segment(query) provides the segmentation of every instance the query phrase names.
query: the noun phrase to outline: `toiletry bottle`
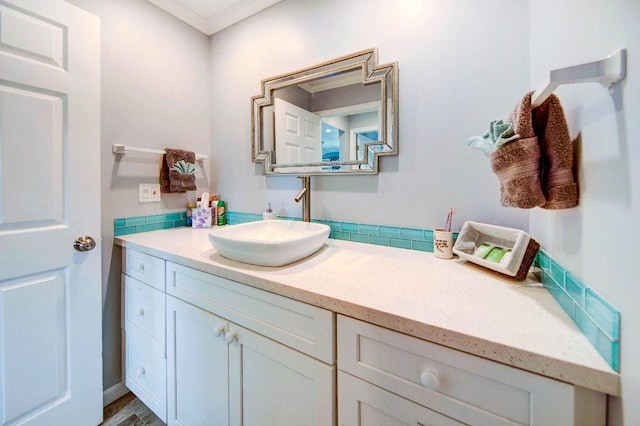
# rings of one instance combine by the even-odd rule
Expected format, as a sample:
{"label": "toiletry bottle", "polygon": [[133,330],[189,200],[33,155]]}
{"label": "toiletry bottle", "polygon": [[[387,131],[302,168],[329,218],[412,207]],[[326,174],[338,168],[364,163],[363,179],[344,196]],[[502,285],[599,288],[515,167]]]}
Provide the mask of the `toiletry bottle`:
{"label": "toiletry bottle", "polygon": [[225,201],[219,200],[217,203],[217,225],[219,226],[226,225]]}
{"label": "toiletry bottle", "polygon": [[187,227],[191,227],[192,226],[193,216],[193,210],[196,206],[195,203],[191,202],[189,204],[188,202],[188,207],[186,211],[186,225]]}
{"label": "toiletry bottle", "polygon": [[211,194],[209,198],[209,207],[211,207],[211,214],[212,226],[216,226],[219,225],[218,220],[218,203],[220,198],[218,194],[217,193],[215,194]]}
{"label": "toiletry bottle", "polygon": [[263,213],[263,220],[271,220],[275,219],[275,214],[272,209],[271,204],[272,203],[268,203],[266,210]]}

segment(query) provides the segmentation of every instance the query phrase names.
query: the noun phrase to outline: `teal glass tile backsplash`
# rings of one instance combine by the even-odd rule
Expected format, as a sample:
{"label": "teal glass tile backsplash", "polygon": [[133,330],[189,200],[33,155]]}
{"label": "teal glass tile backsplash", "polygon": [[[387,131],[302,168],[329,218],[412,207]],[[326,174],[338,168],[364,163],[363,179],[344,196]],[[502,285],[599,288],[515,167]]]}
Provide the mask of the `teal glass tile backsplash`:
{"label": "teal glass tile backsplash", "polygon": [[410,249],[412,248],[411,241],[406,239],[394,238],[390,238],[390,246],[400,248]]}
{"label": "teal glass tile backsplash", "polygon": [[566,270],[554,260],[543,250],[539,250],[534,265],[539,268],[538,277],[543,284],[556,300],[567,314],[571,317],[578,327],[614,370],[619,371],[620,313],[602,297]]}
{"label": "teal glass tile backsplash", "polygon": [[133,218],[129,218],[125,219],[128,226],[134,226],[147,224],[147,217],[131,217]]}
{"label": "teal glass tile backsplash", "polygon": [[576,278],[570,273],[567,272],[565,279],[565,289],[569,295],[579,307],[584,308],[584,303],[586,290],[586,286],[582,282]]}
{"label": "teal glass tile backsplash", "polygon": [[151,216],[147,216],[147,223],[151,224],[152,223],[156,223],[163,222],[167,220],[166,215],[153,215]]}
{"label": "teal glass tile backsplash", "polygon": [[401,228],[400,231],[400,236],[402,239],[413,240],[424,240],[425,238],[425,230],[423,229],[409,228]]}
{"label": "teal glass tile backsplash", "polygon": [[379,231],[379,226],[377,225],[370,225],[363,224],[359,225],[359,230],[361,233],[373,235],[378,235]]}
{"label": "teal glass tile backsplash", "polygon": [[[320,220],[313,220],[313,222],[322,223],[328,225],[331,229],[330,238],[341,240],[387,246],[429,252],[433,252],[433,231],[429,229],[411,228],[398,227],[372,224],[362,224],[351,222],[347,222]],[[249,214],[237,212],[227,212],[227,219],[229,224],[237,224],[254,221],[262,220],[262,215],[258,214]],[[281,220],[300,220],[299,218],[277,217]],[[456,233],[453,238],[457,237]]]}
{"label": "teal glass tile backsplash", "polygon": [[358,224],[354,223],[350,223],[344,222],[341,225],[341,230],[345,232],[357,232],[359,231],[359,227]]}
{"label": "teal glass tile backsplash", "polygon": [[607,335],[616,340],[619,339],[619,335],[620,317],[618,312],[605,300],[591,289],[587,287],[586,292],[585,307],[587,312],[603,330]]}
{"label": "teal glass tile backsplash", "polygon": [[379,232],[381,236],[385,236],[392,237],[400,238],[401,236],[401,228],[388,226],[379,226]]}
{"label": "teal glass tile backsplash", "polygon": [[369,243],[369,236],[364,234],[354,233],[350,233],[347,239],[346,240],[348,241],[364,243]]}
{"label": "teal glass tile backsplash", "polygon": [[182,212],[145,216],[125,218],[119,218],[114,220],[114,236],[120,236],[169,228],[182,227],[186,226],[186,214]]}
{"label": "teal glass tile backsplash", "polygon": [[[614,370],[619,371],[620,341],[620,313],[609,303],[596,292],[574,276],[549,256],[544,250],[539,250],[534,263],[540,281]],[[335,221],[313,220],[314,222],[326,224],[331,228],[330,238],[341,240],[429,252],[433,252],[433,231],[429,229],[396,227],[392,226]],[[114,219],[114,235],[119,236],[162,229],[181,227],[186,226],[186,217],[184,212],[126,218]],[[226,211],[227,223],[231,225],[262,220],[262,214],[235,212]],[[281,220],[300,220],[300,218],[277,217]],[[456,232],[453,239],[457,238]]]}

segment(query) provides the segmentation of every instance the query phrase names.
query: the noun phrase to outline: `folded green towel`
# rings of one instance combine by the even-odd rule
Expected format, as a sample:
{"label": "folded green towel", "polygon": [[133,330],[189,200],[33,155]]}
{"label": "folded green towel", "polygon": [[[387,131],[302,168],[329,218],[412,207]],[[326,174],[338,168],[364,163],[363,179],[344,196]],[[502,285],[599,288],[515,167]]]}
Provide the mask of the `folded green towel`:
{"label": "folded green towel", "polygon": [[489,125],[489,130],[481,136],[473,136],[467,140],[467,144],[472,147],[481,150],[488,155],[505,145],[519,139],[519,135],[515,134],[511,123],[506,123],[502,120],[492,120]]}
{"label": "folded green towel", "polygon": [[193,164],[185,161],[183,160],[179,160],[171,167],[170,171],[173,171],[184,174],[194,174],[197,170]]}

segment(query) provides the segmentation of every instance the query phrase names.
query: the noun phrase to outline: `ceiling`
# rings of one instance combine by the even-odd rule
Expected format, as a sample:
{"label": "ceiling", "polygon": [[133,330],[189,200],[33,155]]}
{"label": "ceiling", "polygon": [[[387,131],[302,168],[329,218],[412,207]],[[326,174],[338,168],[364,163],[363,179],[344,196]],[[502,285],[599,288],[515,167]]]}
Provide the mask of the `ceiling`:
{"label": "ceiling", "polygon": [[151,3],[173,15],[207,35],[211,35],[267,8],[281,1],[282,0],[147,0]]}

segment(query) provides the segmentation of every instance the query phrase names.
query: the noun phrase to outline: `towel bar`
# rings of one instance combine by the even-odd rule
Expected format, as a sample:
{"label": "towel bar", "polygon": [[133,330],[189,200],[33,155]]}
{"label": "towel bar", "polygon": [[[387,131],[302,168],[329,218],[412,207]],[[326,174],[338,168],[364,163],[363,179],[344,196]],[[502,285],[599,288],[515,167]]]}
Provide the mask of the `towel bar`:
{"label": "towel bar", "polygon": [[[159,150],[146,148],[129,146],[121,144],[113,144],[112,149],[112,153],[120,155],[124,155],[128,152],[142,152],[146,153],[161,154],[159,155],[165,154],[165,150]],[[196,161],[200,161],[208,158],[207,155],[195,153]]]}
{"label": "towel bar", "polygon": [[626,70],[626,49],[623,48],[618,50],[609,56],[601,60],[550,71],[549,75],[544,84],[537,89],[533,95],[532,100],[532,107],[534,108],[542,104],[557,87],[562,84],[567,84],[589,82],[596,82],[601,84],[605,87],[609,87],[625,78]]}

